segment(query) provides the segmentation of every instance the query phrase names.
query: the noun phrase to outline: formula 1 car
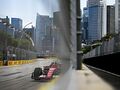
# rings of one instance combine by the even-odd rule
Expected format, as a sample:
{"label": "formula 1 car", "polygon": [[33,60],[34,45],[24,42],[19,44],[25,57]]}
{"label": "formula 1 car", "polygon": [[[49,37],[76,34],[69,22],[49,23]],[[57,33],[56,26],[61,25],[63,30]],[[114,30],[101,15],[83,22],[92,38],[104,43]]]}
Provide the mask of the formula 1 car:
{"label": "formula 1 car", "polygon": [[35,80],[48,80],[52,79],[53,75],[58,75],[60,72],[60,64],[56,63],[57,62],[53,62],[48,66],[44,66],[42,71],[42,68],[38,67],[35,68],[33,74],[32,72],[31,78]]}

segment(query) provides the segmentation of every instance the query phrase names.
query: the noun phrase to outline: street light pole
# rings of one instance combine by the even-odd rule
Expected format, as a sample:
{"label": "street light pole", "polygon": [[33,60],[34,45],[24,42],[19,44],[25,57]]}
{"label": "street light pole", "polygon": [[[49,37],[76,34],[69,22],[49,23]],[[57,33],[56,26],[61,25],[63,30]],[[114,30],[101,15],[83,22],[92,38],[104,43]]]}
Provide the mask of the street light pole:
{"label": "street light pole", "polygon": [[81,50],[81,37],[82,33],[81,28],[81,18],[80,5],[80,0],[77,0],[76,5],[76,9],[77,19],[76,17],[77,25],[77,65],[76,69],[79,70],[83,69],[82,68],[82,54],[83,54]]}
{"label": "street light pole", "polygon": [[3,52],[3,61],[4,65],[6,65],[8,60],[8,56],[7,43],[8,45],[7,40],[7,31],[9,24],[9,19],[7,15],[6,17],[3,21],[3,23],[5,26],[5,33],[6,35],[5,40],[5,44]]}
{"label": "street light pole", "polygon": [[24,26],[21,32],[22,32],[22,34],[20,38],[20,40],[21,40],[25,31],[23,30],[29,25],[33,23],[31,22],[30,22]]}

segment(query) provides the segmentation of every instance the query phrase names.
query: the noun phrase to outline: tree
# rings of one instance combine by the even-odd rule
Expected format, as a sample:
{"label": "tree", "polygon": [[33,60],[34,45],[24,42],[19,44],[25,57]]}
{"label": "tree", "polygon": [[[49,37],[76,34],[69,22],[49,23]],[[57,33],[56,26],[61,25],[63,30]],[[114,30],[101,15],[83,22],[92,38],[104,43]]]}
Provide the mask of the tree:
{"label": "tree", "polygon": [[90,51],[91,51],[91,46],[84,46],[86,47],[82,48],[83,53],[85,54]]}

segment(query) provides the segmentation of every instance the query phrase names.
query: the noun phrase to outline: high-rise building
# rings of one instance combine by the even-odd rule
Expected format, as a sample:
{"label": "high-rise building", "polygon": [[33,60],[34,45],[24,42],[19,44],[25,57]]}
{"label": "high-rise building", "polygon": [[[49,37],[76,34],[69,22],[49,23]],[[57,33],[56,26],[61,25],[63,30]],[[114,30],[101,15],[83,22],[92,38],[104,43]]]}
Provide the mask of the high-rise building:
{"label": "high-rise building", "polygon": [[107,34],[111,34],[115,33],[115,6],[112,5],[108,5],[107,8]]}
{"label": "high-rise building", "polygon": [[116,33],[120,32],[120,0],[115,0],[115,31]]}
{"label": "high-rise building", "polygon": [[2,30],[8,34],[12,36],[10,37],[13,37],[14,39],[15,35],[15,28],[11,27],[10,22],[8,16],[5,17],[7,18],[0,18],[1,22],[0,23],[0,30]]}
{"label": "high-rise building", "polygon": [[83,40],[86,42],[88,39],[88,8],[84,8],[83,11]]}
{"label": "high-rise building", "polygon": [[53,15],[53,48],[55,53],[57,54],[59,50],[60,40],[60,27],[61,29],[60,24],[61,26],[60,21],[60,11],[56,11],[58,12],[54,12]]}
{"label": "high-rise building", "polygon": [[15,38],[15,28],[8,28],[7,31],[8,34],[12,36],[11,37]]}
{"label": "high-rise building", "polygon": [[8,27],[10,22],[8,16],[5,17],[7,18],[0,18],[0,30],[4,30],[5,31]]}
{"label": "high-rise building", "polygon": [[51,50],[52,46],[51,44],[52,42],[52,38],[51,40],[52,36],[52,20],[49,16],[41,15],[37,14],[36,27],[36,44],[35,42],[36,49],[41,55],[45,55],[52,52]]}
{"label": "high-rise building", "polygon": [[22,19],[18,18],[11,18],[11,22],[12,26],[16,28],[16,30],[22,30]]}
{"label": "high-rise building", "polygon": [[0,23],[0,30],[5,30],[6,28],[6,27],[1,21]]}
{"label": "high-rise building", "polygon": [[88,0],[87,5],[88,3],[87,7],[88,5],[88,38],[90,42],[94,41],[95,40],[99,40],[104,36],[106,35],[106,5],[105,0]]}

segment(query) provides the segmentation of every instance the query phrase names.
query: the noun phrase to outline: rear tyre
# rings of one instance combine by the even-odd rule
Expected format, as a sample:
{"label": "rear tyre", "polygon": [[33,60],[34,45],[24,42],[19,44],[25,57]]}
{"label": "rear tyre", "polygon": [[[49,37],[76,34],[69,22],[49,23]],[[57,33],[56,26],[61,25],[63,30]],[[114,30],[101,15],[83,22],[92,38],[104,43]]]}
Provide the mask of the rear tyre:
{"label": "rear tyre", "polygon": [[42,75],[42,68],[35,68],[34,72],[33,75],[34,73],[34,78],[35,80],[39,79],[39,76]]}

